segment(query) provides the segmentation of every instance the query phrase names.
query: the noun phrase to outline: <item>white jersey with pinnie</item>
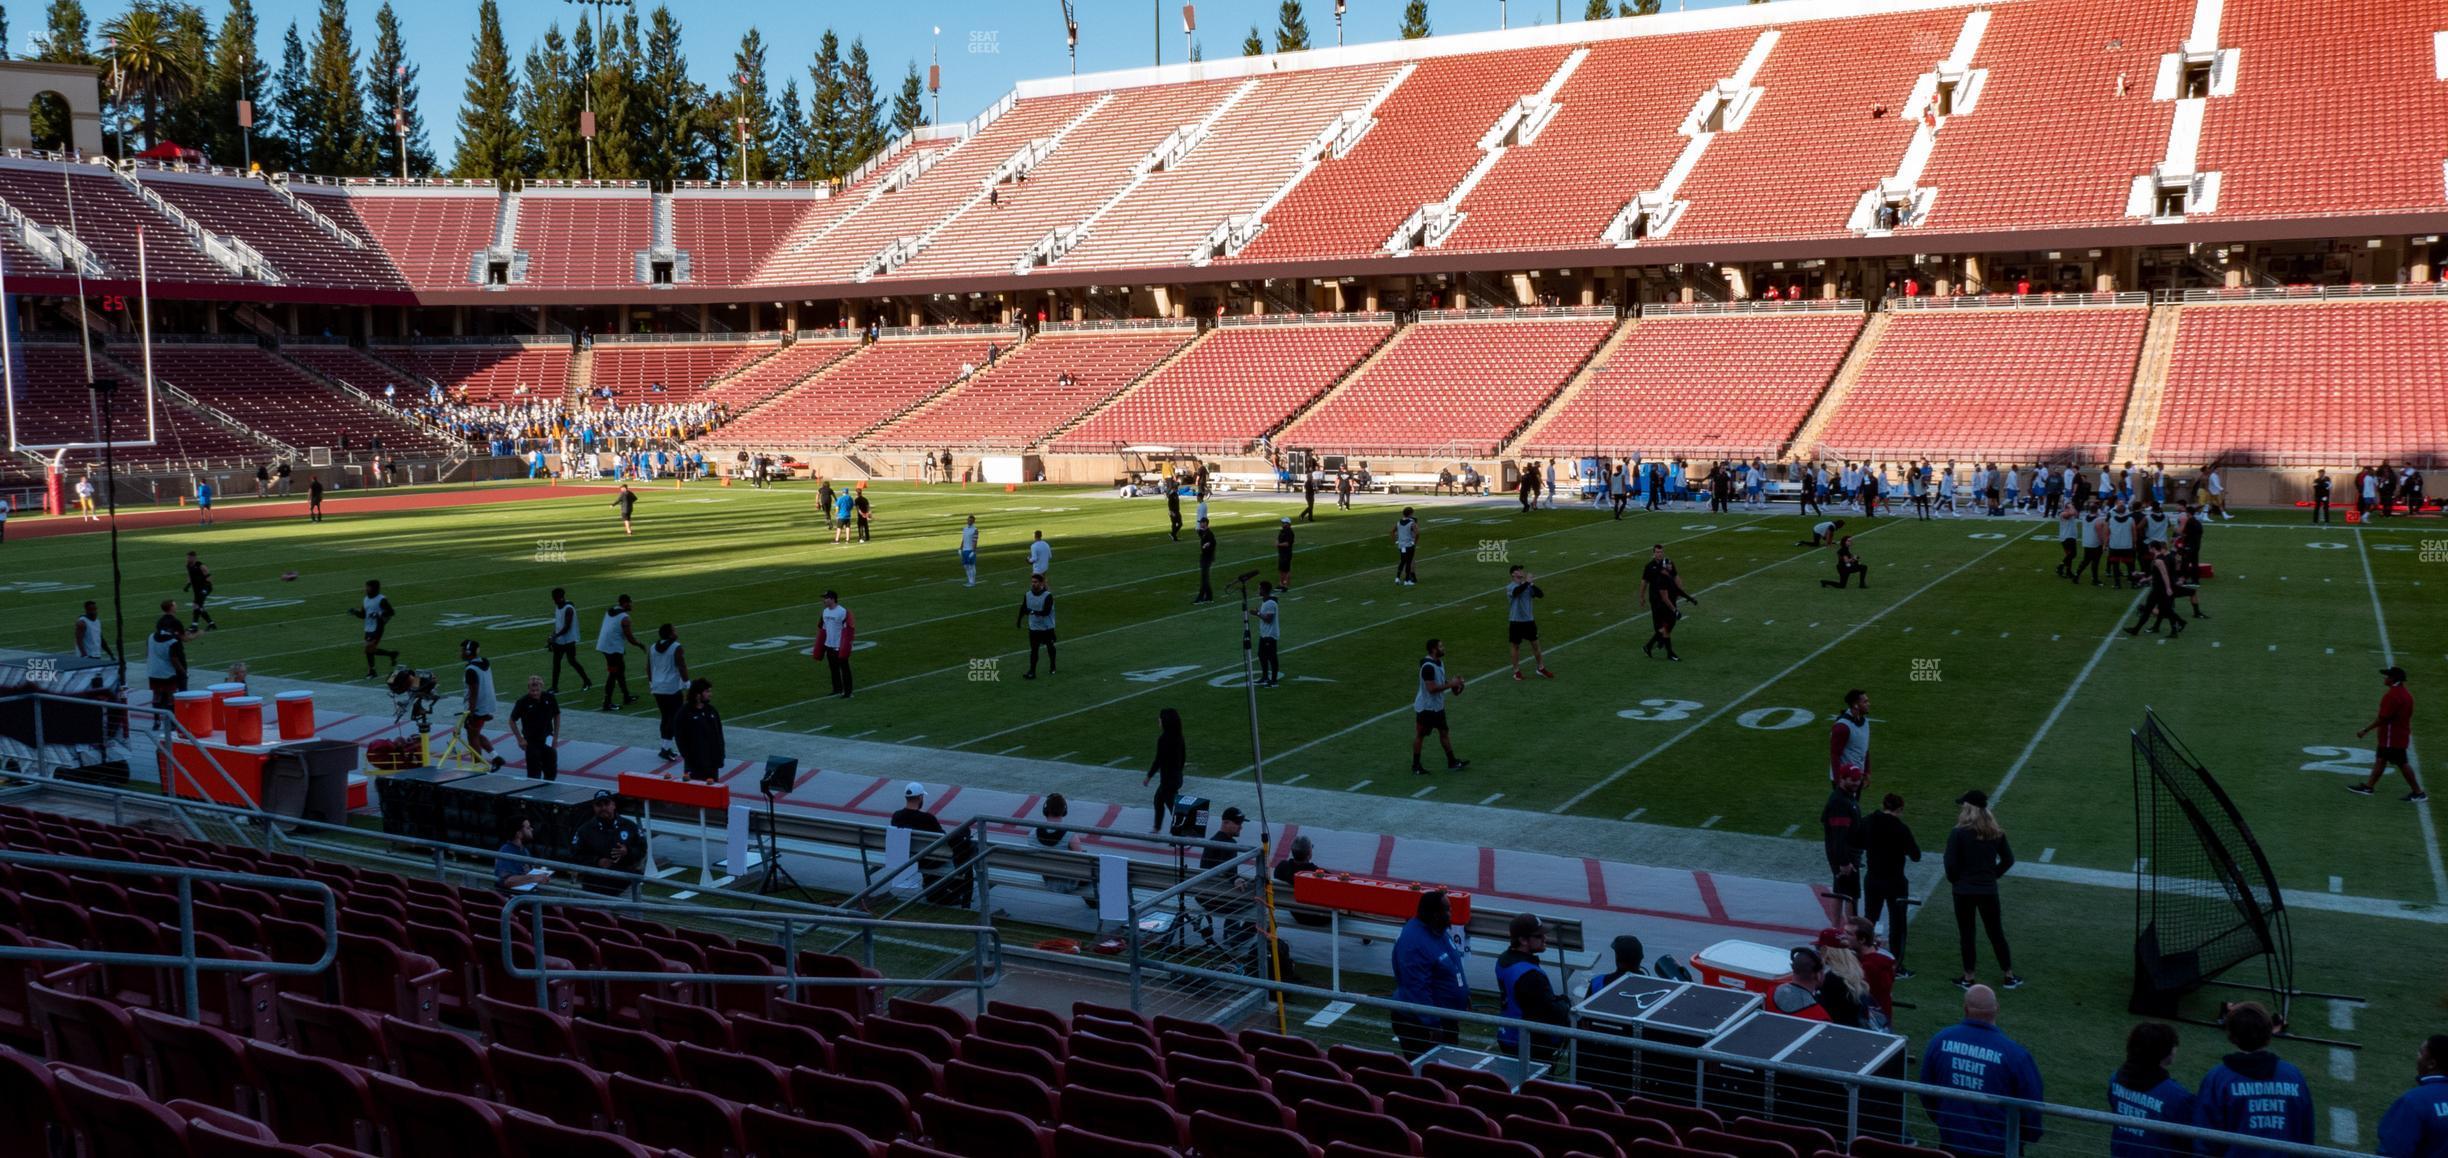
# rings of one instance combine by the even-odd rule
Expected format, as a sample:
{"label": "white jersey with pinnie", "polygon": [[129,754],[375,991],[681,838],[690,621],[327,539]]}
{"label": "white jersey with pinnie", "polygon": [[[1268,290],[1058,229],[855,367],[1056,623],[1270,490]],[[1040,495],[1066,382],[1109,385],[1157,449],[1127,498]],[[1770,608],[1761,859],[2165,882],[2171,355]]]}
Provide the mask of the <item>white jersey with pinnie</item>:
{"label": "white jersey with pinnie", "polygon": [[378,595],[364,597],[362,604],[363,631],[368,636],[374,636],[381,632],[390,612],[390,606],[386,596]]}
{"label": "white jersey with pinnie", "polygon": [[676,695],[685,690],[686,681],[681,672],[682,645],[676,639],[657,641],[649,646],[649,676],[650,692],[659,695]]}
{"label": "white jersey with pinnie", "polygon": [[564,602],[555,609],[554,627],[550,640],[554,645],[575,645],[579,639],[578,613],[574,604]]}
{"label": "white jersey with pinnie", "polygon": [[615,607],[606,611],[598,636],[596,649],[599,653],[617,655],[626,654],[626,629],[630,613]]}
{"label": "white jersey with pinnie", "polygon": [[1444,711],[1447,691],[1442,688],[1446,678],[1445,670],[1439,660],[1423,658],[1419,671],[1418,689],[1415,694],[1414,712]]}

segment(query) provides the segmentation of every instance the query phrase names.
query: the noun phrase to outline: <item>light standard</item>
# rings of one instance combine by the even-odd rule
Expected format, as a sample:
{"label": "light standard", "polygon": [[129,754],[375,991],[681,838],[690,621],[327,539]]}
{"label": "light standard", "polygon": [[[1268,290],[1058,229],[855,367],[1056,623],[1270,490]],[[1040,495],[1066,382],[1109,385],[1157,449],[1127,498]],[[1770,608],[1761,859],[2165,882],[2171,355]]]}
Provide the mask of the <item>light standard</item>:
{"label": "light standard", "polygon": [[[593,141],[596,135],[595,115],[592,106],[592,77],[582,78],[583,104],[579,131],[585,143],[584,169],[587,179],[592,180]],[[596,14],[596,63],[599,68],[605,51],[604,31],[605,27],[604,10],[611,7],[631,8],[634,0],[565,0],[565,2],[592,8]]]}
{"label": "light standard", "polygon": [[937,24],[933,29],[934,39],[930,53],[930,64],[928,86],[933,108],[929,124],[940,124],[940,65],[939,60],[941,27]]}
{"label": "light standard", "polygon": [[1061,7],[1066,29],[1066,36],[1070,75],[1077,76],[1077,46],[1079,29],[1074,8],[1070,0],[1062,0]]}
{"label": "light standard", "polygon": [[1346,0],[1337,0],[1334,13],[1336,24],[1336,43],[1339,48],[1344,45],[1344,21],[1346,10]]}
{"label": "light standard", "polygon": [[251,135],[254,119],[248,80],[250,62],[242,48],[237,56],[237,65],[241,87],[240,98],[236,107],[237,120],[242,132],[242,161],[244,169],[249,172],[253,171],[251,156]]}
{"label": "light standard", "polygon": [[400,177],[404,183],[409,179],[409,152],[404,107],[406,64],[395,65],[393,97],[394,101],[394,129],[398,142]]}
{"label": "light standard", "polygon": [[1184,40],[1184,62],[1190,62],[1195,56],[1193,37],[1195,29],[1195,5],[1185,3],[1182,9],[1182,16]]}
{"label": "light standard", "polygon": [[747,155],[749,132],[749,123],[747,102],[749,78],[746,73],[735,75],[737,98],[736,103],[735,128],[738,141],[738,160],[734,178],[744,187],[749,179],[747,168]]}

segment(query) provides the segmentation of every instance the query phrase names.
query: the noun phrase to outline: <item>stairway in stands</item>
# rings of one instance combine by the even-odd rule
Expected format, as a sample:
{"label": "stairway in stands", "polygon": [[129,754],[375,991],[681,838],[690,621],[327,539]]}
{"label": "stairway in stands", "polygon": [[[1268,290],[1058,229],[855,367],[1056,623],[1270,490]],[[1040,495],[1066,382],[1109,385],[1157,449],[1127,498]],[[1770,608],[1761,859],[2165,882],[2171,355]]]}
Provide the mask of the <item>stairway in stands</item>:
{"label": "stairway in stands", "polygon": [[1279,423],[1265,433],[1270,441],[1280,437],[1284,431],[1363,378],[1397,343],[1406,327],[1398,325],[1388,331],[1384,340],[1331,386],[1307,403],[1294,410]]}
{"label": "stairway in stands", "polygon": [[1863,374],[1894,315],[1885,311],[1873,312],[1857,337],[1842,366],[1780,457],[1816,457],[1818,443],[1827,425]]}
{"label": "stairway in stands", "polygon": [[1124,398],[1178,362],[1216,333],[1219,329],[1212,328],[1182,345],[1150,367],[1143,373],[1047,435],[1038,445],[1042,447],[1051,447],[1054,443],[1091,418],[1117,404]]}
{"label": "stairway in stands", "polygon": [[2157,425],[2176,346],[2177,333],[2183,306],[2154,306],[2137,363],[2112,461],[2133,461],[2146,459]]}

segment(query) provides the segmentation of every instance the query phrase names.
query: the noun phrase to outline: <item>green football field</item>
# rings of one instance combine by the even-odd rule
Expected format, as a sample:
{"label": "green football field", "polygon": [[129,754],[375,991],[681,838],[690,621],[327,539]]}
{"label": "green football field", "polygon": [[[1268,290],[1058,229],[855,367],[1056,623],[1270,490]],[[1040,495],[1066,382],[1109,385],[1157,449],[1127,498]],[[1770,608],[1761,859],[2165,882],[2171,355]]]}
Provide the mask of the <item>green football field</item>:
{"label": "green football field", "polygon": [[[1394,506],[1382,498],[1299,525],[1293,591],[1284,604],[1283,686],[1260,692],[1272,780],[1454,801],[1813,839],[1824,786],[1826,724],[1848,686],[1872,692],[1874,793],[1900,791],[1933,846],[1964,788],[1988,788],[2023,858],[2121,872],[2134,861],[2128,730],[2153,707],[2223,783],[2266,843],[2287,889],[2427,904],[2448,899],[2428,810],[2342,790],[2370,759],[2355,731],[2371,718],[2385,661],[2406,665],[2419,699],[2447,673],[2448,604],[2423,585],[2448,576],[2448,531],[2429,521],[2315,529],[2268,512],[2211,528],[2203,619],[2179,640],[2125,637],[2133,593],[2053,579],[2058,546],[2038,521],[1987,518],[1853,521],[1872,586],[1828,591],[1828,553],[1796,547],[1807,521],[1787,513],[1634,512],[1619,522],[1580,508],[1520,514],[1510,501],[1423,503],[1418,586],[1392,583]],[[389,514],[336,513],[328,522],[236,521],[122,535],[130,639],[140,641],[157,601],[179,595],[181,554],[194,548],[215,571],[219,629],[190,646],[199,670],[245,659],[258,674],[338,681],[363,678],[353,609],[363,579],[379,576],[401,613],[389,635],[411,665],[448,666],[460,637],[482,638],[510,687],[540,665],[550,587],[569,588],[588,640],[612,595],[631,594],[640,637],[674,622],[698,672],[715,679],[731,724],[1089,764],[1144,765],[1158,708],[1179,707],[1192,737],[1192,775],[1246,775],[1238,606],[1232,591],[1197,607],[1195,543],[1168,539],[1163,502],[1090,489],[876,488],[876,541],[840,547],[818,523],[809,486],[764,490],[649,488],[629,538],[598,494]],[[0,549],[0,648],[59,649],[81,599],[109,593],[101,535],[12,540]],[[1408,773],[1412,676],[1426,637],[1445,639],[1451,671],[1472,681],[1449,712],[1467,771],[1421,778]],[[1645,657],[1637,572],[1651,542],[1664,542],[1699,600],[1678,630],[1681,663]],[[1025,681],[1026,637],[1014,624],[1031,532],[1053,542],[1062,670]],[[1273,566],[1276,519],[1298,506],[1274,495],[1220,495],[1218,580]],[[1529,567],[1544,590],[1539,625],[1557,680],[1510,680],[1501,590],[1508,562]],[[836,589],[858,618],[857,697],[831,700],[807,651],[821,590]],[[965,588],[954,548],[964,514],[983,528],[979,585]]]}

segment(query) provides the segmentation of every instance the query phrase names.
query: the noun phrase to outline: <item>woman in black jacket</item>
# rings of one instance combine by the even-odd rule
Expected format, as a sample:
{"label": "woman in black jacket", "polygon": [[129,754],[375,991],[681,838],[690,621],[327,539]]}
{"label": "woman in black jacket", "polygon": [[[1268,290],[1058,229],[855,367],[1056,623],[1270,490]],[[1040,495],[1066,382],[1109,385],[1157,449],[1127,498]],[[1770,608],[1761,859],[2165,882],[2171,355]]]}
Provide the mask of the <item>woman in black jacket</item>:
{"label": "woman in black jacket", "polygon": [[711,680],[699,677],[690,684],[685,701],[674,723],[674,741],[681,755],[685,778],[694,781],[718,781],[726,757],[721,717],[711,701]]}
{"label": "woman in black jacket", "polygon": [[1952,890],[1962,966],[1958,987],[1968,989],[1976,983],[1973,923],[1976,917],[1985,925],[1993,954],[2004,973],[2000,988],[2017,989],[2024,983],[2012,970],[2010,949],[2002,927],[1998,881],[2016,862],[2005,834],[1989,810],[1986,792],[1974,788],[1958,799],[1961,807],[1956,825],[1949,835],[1944,854],[1945,871]]}
{"label": "woman in black jacket", "polygon": [[1156,782],[1151,832],[1164,832],[1167,817],[1182,788],[1186,761],[1186,743],[1178,710],[1168,707],[1160,710],[1160,732],[1154,761],[1143,781],[1143,786],[1150,782]]}

